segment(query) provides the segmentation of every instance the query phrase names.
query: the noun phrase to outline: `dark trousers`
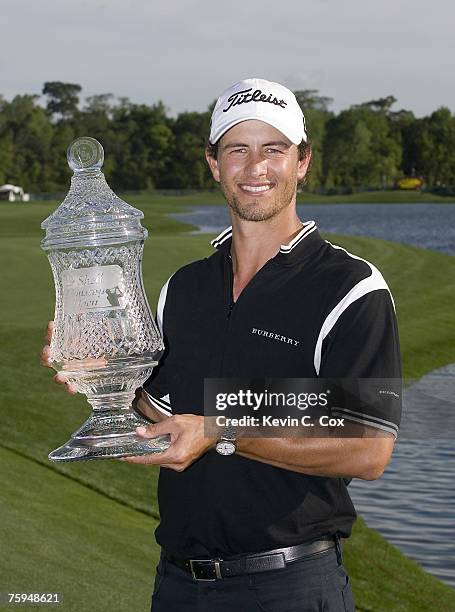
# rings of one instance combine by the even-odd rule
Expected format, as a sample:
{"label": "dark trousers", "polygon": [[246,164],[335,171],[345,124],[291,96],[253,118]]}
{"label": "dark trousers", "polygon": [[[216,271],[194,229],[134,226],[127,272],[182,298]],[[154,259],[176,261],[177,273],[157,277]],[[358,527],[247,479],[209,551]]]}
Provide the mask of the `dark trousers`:
{"label": "dark trousers", "polygon": [[332,549],[307,559],[294,562],[281,569],[206,582],[194,580],[191,575],[173,565],[162,557],[158,565],[152,601],[152,612],[318,612],[353,612],[355,607],[349,579],[341,562],[340,554]]}

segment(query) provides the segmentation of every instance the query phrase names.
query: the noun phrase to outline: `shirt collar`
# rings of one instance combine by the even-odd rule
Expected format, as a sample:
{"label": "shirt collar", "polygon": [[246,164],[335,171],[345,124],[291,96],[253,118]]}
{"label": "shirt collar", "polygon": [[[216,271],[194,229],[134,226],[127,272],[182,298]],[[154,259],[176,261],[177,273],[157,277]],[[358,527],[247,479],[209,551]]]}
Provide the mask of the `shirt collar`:
{"label": "shirt collar", "polygon": [[[323,241],[319,234],[316,224],[313,219],[302,224],[302,227],[298,234],[287,244],[281,245],[276,257],[279,260],[284,262],[299,258],[303,255],[308,253],[310,249],[310,245],[315,245]],[[232,226],[229,226],[214,239],[210,242],[215,249],[229,251],[232,240]]]}

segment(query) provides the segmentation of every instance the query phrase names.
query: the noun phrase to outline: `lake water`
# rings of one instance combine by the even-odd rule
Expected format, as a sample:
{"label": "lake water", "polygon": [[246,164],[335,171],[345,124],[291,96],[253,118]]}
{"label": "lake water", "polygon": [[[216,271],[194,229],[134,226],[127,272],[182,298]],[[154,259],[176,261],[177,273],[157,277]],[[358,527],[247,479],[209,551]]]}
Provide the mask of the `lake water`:
{"label": "lake water", "polygon": [[[370,236],[426,248],[455,256],[455,203],[453,204],[325,204],[321,205],[303,204],[297,206],[299,217],[303,220],[314,219],[322,232],[329,232],[360,236]],[[171,215],[178,219],[190,223],[198,227],[200,231],[210,233],[222,232],[230,223],[226,206],[203,206],[181,214]]]}
{"label": "lake water", "polygon": [[[382,477],[375,481],[364,481],[355,478],[349,485],[349,491],[357,510],[368,524],[429,571],[455,588],[455,364],[453,364],[429,373],[404,391],[402,425],[391,461]],[[430,413],[435,416],[429,422]]]}
{"label": "lake water", "polygon": [[[403,425],[390,463],[382,477],[376,481],[353,480],[349,486],[350,493],[357,509],[367,523],[426,569],[455,588],[455,364],[432,372],[413,384],[405,391],[403,404]],[[455,256],[455,204],[325,204],[321,205],[298,205],[298,213],[302,220],[314,219],[322,232],[376,237],[430,249]],[[198,232],[218,233],[230,224],[225,206],[204,206],[183,214],[173,215],[198,227]],[[436,416],[428,423],[428,412]]]}

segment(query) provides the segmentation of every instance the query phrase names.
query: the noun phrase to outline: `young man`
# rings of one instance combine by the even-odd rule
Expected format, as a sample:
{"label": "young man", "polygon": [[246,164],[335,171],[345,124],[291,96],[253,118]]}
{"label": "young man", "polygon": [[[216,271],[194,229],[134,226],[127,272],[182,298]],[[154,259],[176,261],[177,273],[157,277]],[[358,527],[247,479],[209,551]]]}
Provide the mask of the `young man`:
{"label": "young man", "polygon": [[[341,560],[340,537],[348,538],[356,516],[346,485],[350,478],[378,479],[390,459],[399,423],[399,402],[387,401],[377,414],[364,407],[344,406],[340,412],[350,423],[353,437],[237,438],[231,428],[218,440],[204,437],[204,378],[296,378],[395,379],[401,376],[398,336],[392,296],[379,271],[373,265],[321,239],[313,221],[302,223],[296,213],[296,185],[304,179],[311,159],[304,118],[293,93],[279,84],[251,78],[230,87],[219,98],[213,112],[207,161],[227,200],[232,226],[212,242],[217,251],[209,258],[189,264],[176,272],[161,290],[157,315],[167,350],[146,385],[136,407],[157,423],[137,430],[144,438],[170,433],[172,444],[164,453],[124,459],[129,462],[161,465],[158,493],[161,521],[155,536],[162,549],[152,601],[152,612],[221,612],[355,610],[351,588]],[[369,437],[355,434],[356,429],[369,431]]]}

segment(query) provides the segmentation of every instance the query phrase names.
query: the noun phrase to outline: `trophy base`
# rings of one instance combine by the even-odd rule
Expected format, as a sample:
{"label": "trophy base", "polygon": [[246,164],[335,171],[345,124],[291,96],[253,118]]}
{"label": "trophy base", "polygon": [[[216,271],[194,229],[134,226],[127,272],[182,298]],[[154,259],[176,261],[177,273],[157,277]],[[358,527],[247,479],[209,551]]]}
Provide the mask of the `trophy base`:
{"label": "trophy base", "polygon": [[51,452],[48,456],[49,460],[56,462],[60,462],[83,461],[105,459],[113,459],[122,457],[135,456],[156,453],[165,451],[170,446],[170,437],[168,435],[150,439],[143,439],[136,435],[133,435],[115,439],[82,440],[72,438],[64,445]]}
{"label": "trophy base", "polygon": [[110,459],[163,452],[170,446],[170,436],[166,435],[148,439],[138,436],[135,431],[136,427],[149,425],[150,423],[130,408],[123,409],[105,410],[95,409],[89,418],[71,437],[67,443],[51,452],[48,456],[49,460],[56,462],[85,461],[99,459]]}

